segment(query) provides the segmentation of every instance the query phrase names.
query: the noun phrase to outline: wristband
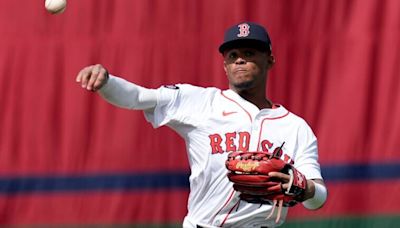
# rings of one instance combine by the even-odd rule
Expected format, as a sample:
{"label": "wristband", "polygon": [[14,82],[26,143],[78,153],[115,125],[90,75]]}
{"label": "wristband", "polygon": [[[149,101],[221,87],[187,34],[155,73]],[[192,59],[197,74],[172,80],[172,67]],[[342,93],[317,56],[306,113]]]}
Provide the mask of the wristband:
{"label": "wristband", "polygon": [[311,198],[303,202],[303,206],[308,209],[310,210],[314,210],[320,208],[325,202],[327,198],[327,191],[326,187],[321,184],[317,183],[314,182],[315,190],[314,196]]}

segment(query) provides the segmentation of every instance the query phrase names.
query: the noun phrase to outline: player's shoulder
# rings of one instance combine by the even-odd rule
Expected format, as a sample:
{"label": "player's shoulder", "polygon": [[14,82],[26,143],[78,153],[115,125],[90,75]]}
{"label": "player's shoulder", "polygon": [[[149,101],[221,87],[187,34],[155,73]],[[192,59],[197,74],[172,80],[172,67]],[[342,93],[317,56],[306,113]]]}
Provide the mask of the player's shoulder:
{"label": "player's shoulder", "polygon": [[220,92],[220,89],[219,89],[215,87],[204,87],[191,84],[183,83],[178,83],[180,84],[168,85],[164,85],[164,88],[168,89],[172,89],[175,90],[180,93],[180,94],[189,96],[194,95],[211,95]]}
{"label": "player's shoulder", "polygon": [[205,87],[191,84],[185,83],[180,83],[178,84],[173,85],[177,87],[177,89],[191,90],[198,91],[210,91],[221,90],[215,87]]}
{"label": "player's shoulder", "polygon": [[284,107],[282,105],[282,108],[286,110],[288,114],[288,118],[290,118],[293,122],[298,124],[300,126],[309,126],[308,122],[301,116],[300,115],[295,113],[291,111],[290,111]]}

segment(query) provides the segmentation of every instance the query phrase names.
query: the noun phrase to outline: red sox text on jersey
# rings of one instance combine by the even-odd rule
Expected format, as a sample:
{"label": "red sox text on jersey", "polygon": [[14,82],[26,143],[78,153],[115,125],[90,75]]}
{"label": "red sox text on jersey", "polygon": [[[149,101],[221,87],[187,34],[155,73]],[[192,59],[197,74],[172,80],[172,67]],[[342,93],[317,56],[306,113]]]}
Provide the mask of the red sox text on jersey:
{"label": "red sox text on jersey", "polygon": [[[221,153],[237,151],[248,151],[250,142],[250,133],[245,131],[243,132],[228,132],[224,134],[217,134],[219,133],[209,135],[210,143],[212,154],[216,154]],[[274,144],[268,140],[265,139],[261,141],[261,145],[262,151],[269,153],[272,149]],[[291,159],[289,156],[283,152],[283,160],[287,162]]]}

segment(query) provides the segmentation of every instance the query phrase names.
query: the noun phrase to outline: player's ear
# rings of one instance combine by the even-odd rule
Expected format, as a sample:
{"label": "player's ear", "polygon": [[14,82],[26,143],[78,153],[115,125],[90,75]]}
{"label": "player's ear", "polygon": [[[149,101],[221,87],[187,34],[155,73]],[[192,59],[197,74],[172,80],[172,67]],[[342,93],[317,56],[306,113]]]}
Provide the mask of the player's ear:
{"label": "player's ear", "polygon": [[225,60],[223,63],[223,67],[226,74],[227,75],[228,74],[227,71],[227,64]]}
{"label": "player's ear", "polygon": [[267,64],[268,62],[267,67],[269,69],[271,69],[275,63],[275,58],[271,53],[268,57],[267,55]]}

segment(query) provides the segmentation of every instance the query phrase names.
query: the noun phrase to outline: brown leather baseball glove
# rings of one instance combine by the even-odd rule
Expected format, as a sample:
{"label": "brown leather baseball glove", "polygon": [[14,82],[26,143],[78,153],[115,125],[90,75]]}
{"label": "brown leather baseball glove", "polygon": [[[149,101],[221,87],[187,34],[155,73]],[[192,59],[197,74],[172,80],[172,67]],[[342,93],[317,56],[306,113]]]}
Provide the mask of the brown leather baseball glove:
{"label": "brown leather baseball glove", "polygon": [[[229,180],[233,182],[233,186],[236,191],[240,192],[240,199],[250,203],[275,205],[272,210],[276,207],[275,206],[279,207],[278,215],[280,216],[280,213],[282,206],[289,207],[296,205],[302,198],[307,186],[307,181],[304,175],[290,164],[280,159],[282,146],[276,149],[272,154],[265,152],[231,152],[228,156],[226,163],[226,166],[229,171],[228,176]],[[281,172],[290,176],[289,186],[286,190],[282,188],[282,180],[275,178],[271,178],[268,174],[271,172]],[[270,216],[274,213],[272,211]]]}

